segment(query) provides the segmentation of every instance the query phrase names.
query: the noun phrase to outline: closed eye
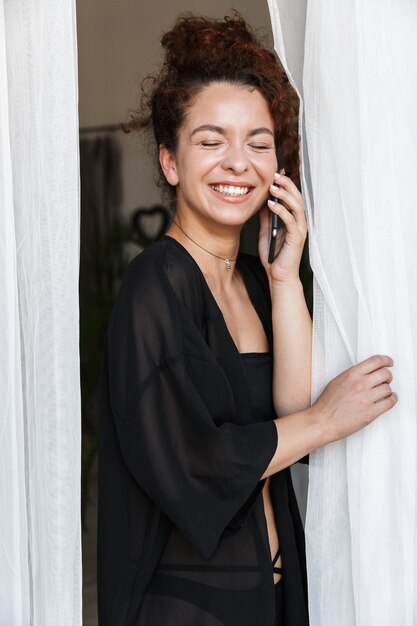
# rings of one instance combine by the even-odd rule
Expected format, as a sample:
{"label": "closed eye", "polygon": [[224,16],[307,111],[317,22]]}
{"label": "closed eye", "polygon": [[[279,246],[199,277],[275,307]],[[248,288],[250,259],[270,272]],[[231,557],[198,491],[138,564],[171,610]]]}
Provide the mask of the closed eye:
{"label": "closed eye", "polygon": [[273,148],[273,146],[265,144],[260,144],[256,143],[256,144],[251,143],[250,145],[249,143],[250,148],[251,148],[257,151],[265,151],[272,150]]}
{"label": "closed eye", "polygon": [[222,145],[222,142],[218,141],[203,141],[199,143],[203,147],[210,148],[214,148],[219,146]]}

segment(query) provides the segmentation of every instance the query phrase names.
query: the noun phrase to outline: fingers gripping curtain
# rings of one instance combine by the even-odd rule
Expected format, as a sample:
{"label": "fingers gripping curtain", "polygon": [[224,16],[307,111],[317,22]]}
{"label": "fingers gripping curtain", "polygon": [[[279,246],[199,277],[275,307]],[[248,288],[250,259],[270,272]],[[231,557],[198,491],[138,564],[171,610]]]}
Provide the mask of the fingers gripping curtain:
{"label": "fingers gripping curtain", "polygon": [[80,473],[80,418],[78,344],[78,293],[79,215],[77,88],[75,24],[75,3],[71,0],[0,0],[0,407],[0,623],[15,626],[57,626],[81,624]]}
{"label": "fingers gripping curtain", "polygon": [[311,626],[415,626],[417,622],[416,514],[417,322],[417,104],[417,6],[412,1],[368,1],[269,0],[276,49],[302,99],[300,130],[303,142],[302,179],[310,226],[310,256],[315,276],[313,400],[332,376],[374,353],[390,354],[395,360],[393,388],[400,394],[397,406],[363,431],[342,442],[327,446],[311,455],[306,528]]}

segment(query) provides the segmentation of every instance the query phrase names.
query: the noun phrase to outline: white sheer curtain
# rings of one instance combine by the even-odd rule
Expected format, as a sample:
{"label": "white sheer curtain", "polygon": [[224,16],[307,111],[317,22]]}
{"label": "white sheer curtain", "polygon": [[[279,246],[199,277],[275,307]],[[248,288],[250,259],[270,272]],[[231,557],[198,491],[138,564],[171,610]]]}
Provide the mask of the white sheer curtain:
{"label": "white sheer curtain", "polygon": [[374,353],[390,354],[395,360],[393,388],[399,393],[399,402],[395,409],[361,432],[344,441],[323,448],[311,456],[306,528],[311,626],[417,626],[417,475],[416,471],[417,443],[417,156],[417,4],[411,0],[268,0],[277,51],[303,100],[300,130],[303,140],[303,190],[306,197],[310,225],[311,261],[315,276],[314,333],[314,398],[333,375]]}
{"label": "white sheer curtain", "polygon": [[80,472],[80,410],[78,328],[79,191],[75,0],[0,0],[0,384],[0,624],[10,626],[76,626],[81,623]]}

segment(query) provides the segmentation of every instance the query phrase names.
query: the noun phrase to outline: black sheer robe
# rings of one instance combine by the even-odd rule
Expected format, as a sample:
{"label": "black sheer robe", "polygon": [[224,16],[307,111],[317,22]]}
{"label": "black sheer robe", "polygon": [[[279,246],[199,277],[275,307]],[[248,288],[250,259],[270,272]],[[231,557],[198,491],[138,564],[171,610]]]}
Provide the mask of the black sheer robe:
{"label": "black sheer robe", "polygon": [[[257,422],[252,413],[241,359],[219,309],[197,264],[183,247],[172,238],[163,237],[130,263],[110,319],[101,374],[102,401],[99,460],[98,592],[99,626],[274,626],[274,590],[271,560],[263,505],[261,477],[276,450],[277,438],[272,410],[269,421]],[[288,468],[271,477],[271,493],[282,552],[285,626],[307,625],[304,536]],[[257,258],[239,254],[237,264],[253,304],[263,324],[271,346],[272,336],[269,292],[265,272]]]}

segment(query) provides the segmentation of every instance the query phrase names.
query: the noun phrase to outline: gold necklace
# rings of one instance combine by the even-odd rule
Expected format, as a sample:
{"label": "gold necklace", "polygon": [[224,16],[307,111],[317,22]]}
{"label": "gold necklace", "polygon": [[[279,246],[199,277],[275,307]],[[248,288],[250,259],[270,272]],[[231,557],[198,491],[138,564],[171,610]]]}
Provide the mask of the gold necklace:
{"label": "gold necklace", "polygon": [[231,259],[222,257],[213,253],[202,246],[189,236],[176,221],[172,221],[186,237],[192,242],[204,251],[212,256],[222,260],[224,261],[226,269],[230,270],[232,267],[231,263],[237,260],[235,259],[237,258]]}

